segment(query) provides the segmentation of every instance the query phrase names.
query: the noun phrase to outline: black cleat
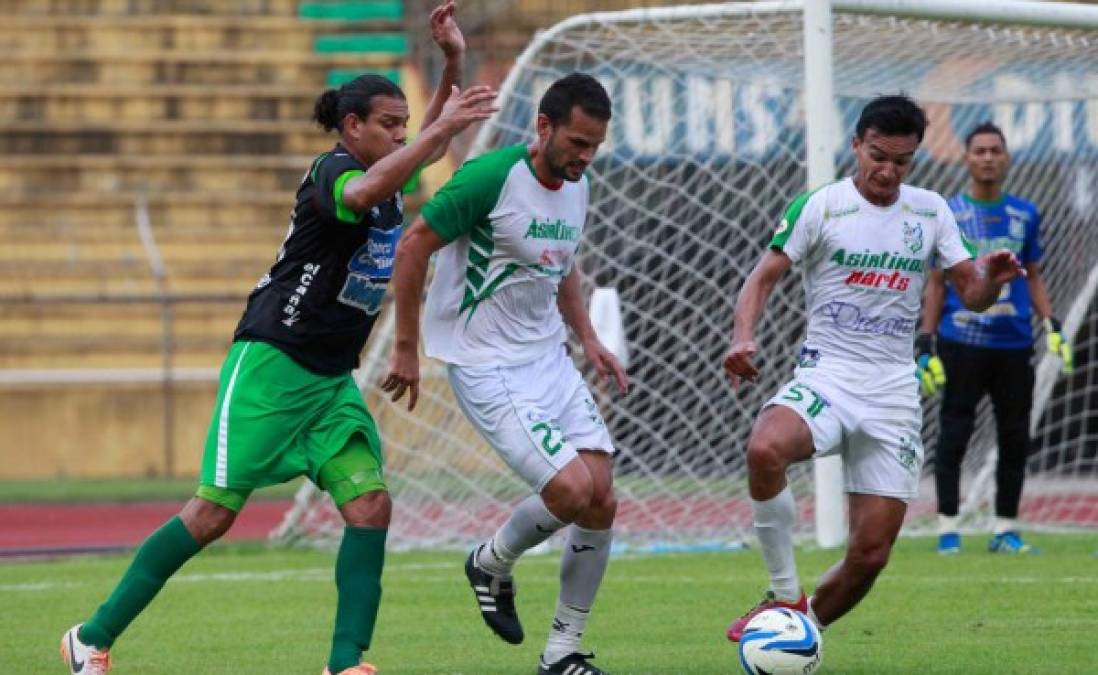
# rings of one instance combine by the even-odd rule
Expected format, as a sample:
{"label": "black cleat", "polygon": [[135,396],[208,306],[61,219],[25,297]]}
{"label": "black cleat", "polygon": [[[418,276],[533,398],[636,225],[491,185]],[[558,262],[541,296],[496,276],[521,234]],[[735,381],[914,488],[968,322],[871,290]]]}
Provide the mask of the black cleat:
{"label": "black cleat", "polygon": [[589,658],[593,659],[595,654],[575,652],[552,664],[546,664],[544,658],[540,659],[538,675],[607,675],[604,671],[587,662]]}
{"label": "black cleat", "polygon": [[521,644],[524,639],[524,632],[514,607],[515,588],[513,580],[494,576],[477,567],[476,558],[481,546],[470,553],[465,563],[465,573],[473,590],[482,616],[486,624],[502,639],[511,644]]}

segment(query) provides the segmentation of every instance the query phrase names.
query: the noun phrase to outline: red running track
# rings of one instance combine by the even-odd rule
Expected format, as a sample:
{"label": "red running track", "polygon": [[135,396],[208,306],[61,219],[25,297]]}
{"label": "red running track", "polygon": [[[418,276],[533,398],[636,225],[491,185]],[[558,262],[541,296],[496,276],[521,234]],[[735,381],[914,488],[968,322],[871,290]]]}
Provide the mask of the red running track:
{"label": "red running track", "polygon": [[[164,501],[160,502],[60,504],[0,504],[0,557],[68,554],[117,550],[136,546],[180,509],[184,502]],[[750,506],[745,499],[697,498],[651,498],[642,501],[622,500],[616,524],[622,530],[638,532],[672,532],[678,529],[705,528],[716,532],[751,529]],[[456,536],[481,536],[507,517],[506,505],[461,502],[424,505],[394,513],[402,530],[413,535],[437,534],[441,528]],[[1098,494],[1035,496],[1023,501],[1021,519],[1033,523],[1084,526],[1098,526]],[[265,540],[291,506],[292,500],[260,500],[250,501],[224,539],[232,541]],[[912,505],[908,518],[933,516],[933,503],[923,499]],[[813,513],[811,501],[799,500],[799,522],[811,522]]]}
{"label": "red running track", "polygon": [[[33,504],[0,504],[0,556],[44,555],[114,550],[136,546],[153,531],[177,513],[185,502],[159,501],[154,502],[119,503]],[[291,506],[291,500],[257,500],[247,504],[224,539],[231,540],[264,540]]]}

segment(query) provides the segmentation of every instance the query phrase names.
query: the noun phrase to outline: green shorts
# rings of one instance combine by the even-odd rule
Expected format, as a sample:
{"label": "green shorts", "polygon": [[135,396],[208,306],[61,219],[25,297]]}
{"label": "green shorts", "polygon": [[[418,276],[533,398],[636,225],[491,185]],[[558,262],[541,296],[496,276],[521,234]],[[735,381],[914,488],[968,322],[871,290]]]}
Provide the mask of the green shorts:
{"label": "green shorts", "polygon": [[350,373],[332,376],[320,375],[306,369],[276,347],[262,342],[234,342],[222,367],[217,400],[205,443],[198,496],[238,511],[252,489],[288,481],[303,474],[338,498],[337,505],[366,492],[385,489],[381,444],[375,424]]}

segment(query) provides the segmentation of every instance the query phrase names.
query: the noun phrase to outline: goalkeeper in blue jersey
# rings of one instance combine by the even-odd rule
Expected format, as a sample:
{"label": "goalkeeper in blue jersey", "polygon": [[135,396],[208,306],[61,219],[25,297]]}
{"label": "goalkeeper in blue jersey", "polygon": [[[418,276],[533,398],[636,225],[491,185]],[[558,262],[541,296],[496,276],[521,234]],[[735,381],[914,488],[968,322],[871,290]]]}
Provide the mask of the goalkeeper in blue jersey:
{"label": "goalkeeper in blue jersey", "polygon": [[1062,335],[1039,270],[1042,250],[1039,235],[1041,216],[1035,205],[1001,189],[1011,163],[1004,135],[997,126],[987,121],[973,129],[966,138],[964,159],[970,175],[968,190],[948,201],[964,234],[982,252],[1006,247],[1015,253],[1028,273],[1005,285],[996,303],[982,313],[965,310],[951,285],[946,283],[941,270],[933,270],[926,286],[922,330],[915,343],[918,371],[924,394],[932,394],[942,387],[940,434],[934,461],[939,515],[939,554],[960,552],[958,528],[960,466],[974,428],[976,407],[986,393],[991,399],[996,420],[999,454],[996,472],[995,527],[988,546],[991,552],[1026,553],[1033,551],[1020,537],[1016,523],[1031,440],[1029,430],[1034,380],[1031,308],[1043,322],[1049,350],[1061,357],[1065,374],[1073,368],[1072,350]]}

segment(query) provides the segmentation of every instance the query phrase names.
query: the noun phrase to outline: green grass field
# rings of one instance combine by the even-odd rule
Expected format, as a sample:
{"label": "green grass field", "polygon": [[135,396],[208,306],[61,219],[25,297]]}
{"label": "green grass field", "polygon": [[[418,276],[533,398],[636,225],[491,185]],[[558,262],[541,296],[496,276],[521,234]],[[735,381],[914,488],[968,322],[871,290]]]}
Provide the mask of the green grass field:
{"label": "green grass field", "polygon": [[[890,566],[863,604],[825,634],[823,674],[1086,674],[1098,672],[1094,635],[1098,634],[1098,536],[1032,536],[1043,553],[1034,557],[1000,557],[983,552],[983,537],[967,537],[965,554],[947,559],[934,553],[930,539],[902,539]],[[217,545],[187,565],[114,647],[116,675],[241,675],[279,673],[319,675],[324,666],[335,597],[332,554]],[[746,552],[614,557],[587,633],[587,645],[599,654],[595,663],[615,674],[711,674],[739,672],[735,648],[724,639],[725,624],[757,599],[765,579],[758,552]],[[519,610],[527,629],[527,643],[513,648],[496,639],[482,624],[463,575],[461,552],[391,554],[384,577],[385,594],[370,659],[386,674],[533,674],[555,601],[557,556],[529,556],[517,568]],[[3,600],[4,647],[0,647],[0,672],[9,675],[45,675],[65,672],[56,651],[62,631],[86,617],[110,590],[129,559],[124,555],[0,565],[0,596]],[[797,556],[805,579],[813,579],[839,557],[836,551],[800,550]]]}

